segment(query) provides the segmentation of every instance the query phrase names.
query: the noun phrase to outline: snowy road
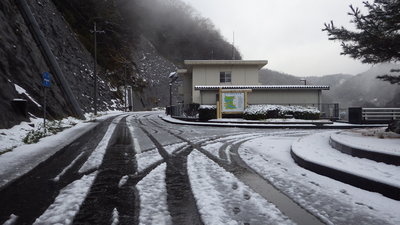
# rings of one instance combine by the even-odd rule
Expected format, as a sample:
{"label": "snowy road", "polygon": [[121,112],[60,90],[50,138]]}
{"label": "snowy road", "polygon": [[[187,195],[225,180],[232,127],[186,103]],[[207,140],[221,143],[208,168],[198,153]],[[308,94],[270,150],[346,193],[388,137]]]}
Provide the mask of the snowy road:
{"label": "snowy road", "polygon": [[126,114],[106,121],[74,142],[26,175],[0,190],[0,223],[19,224],[202,224],[389,224],[398,224],[400,220],[397,214],[387,209],[400,206],[398,202],[379,195],[362,190],[316,174],[301,168],[290,158],[290,145],[300,137],[319,132],[319,130],[280,130],[181,126],[167,123],[159,118],[159,113],[146,112]]}

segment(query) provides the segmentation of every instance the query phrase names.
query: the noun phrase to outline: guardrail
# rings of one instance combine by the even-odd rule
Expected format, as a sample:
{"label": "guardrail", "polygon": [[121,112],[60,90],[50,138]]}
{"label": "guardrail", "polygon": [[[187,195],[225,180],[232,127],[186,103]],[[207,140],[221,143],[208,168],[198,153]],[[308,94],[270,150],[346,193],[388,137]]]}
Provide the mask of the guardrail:
{"label": "guardrail", "polygon": [[400,119],[400,108],[371,108],[351,107],[353,108],[349,108],[349,122],[352,123],[360,124],[367,123],[387,123],[394,120],[399,119]]}

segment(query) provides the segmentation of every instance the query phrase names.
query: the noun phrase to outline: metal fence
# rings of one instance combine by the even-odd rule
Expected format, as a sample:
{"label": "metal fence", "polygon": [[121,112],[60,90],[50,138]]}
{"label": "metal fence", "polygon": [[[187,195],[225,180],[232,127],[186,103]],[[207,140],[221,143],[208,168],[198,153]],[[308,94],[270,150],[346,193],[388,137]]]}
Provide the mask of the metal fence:
{"label": "metal fence", "polygon": [[349,122],[352,123],[360,124],[367,123],[387,123],[394,120],[399,119],[400,119],[400,108],[368,108],[356,107],[352,107],[350,108],[349,109]]}
{"label": "metal fence", "polygon": [[166,113],[167,115],[171,115],[171,117],[179,118],[196,119],[198,118],[198,110],[200,106],[200,104],[178,104],[180,105],[167,106],[166,109]]}
{"label": "metal fence", "polygon": [[[193,120],[198,119],[198,110],[200,106],[200,104],[182,104],[178,105],[168,106],[166,109],[166,114],[176,118],[188,119]],[[321,113],[320,118],[323,119],[327,119],[335,121],[336,120],[340,119],[339,110],[339,104],[337,103],[325,104],[310,104],[304,103],[300,104],[296,103],[297,104],[280,104],[282,105],[295,106],[314,107],[320,110]]]}

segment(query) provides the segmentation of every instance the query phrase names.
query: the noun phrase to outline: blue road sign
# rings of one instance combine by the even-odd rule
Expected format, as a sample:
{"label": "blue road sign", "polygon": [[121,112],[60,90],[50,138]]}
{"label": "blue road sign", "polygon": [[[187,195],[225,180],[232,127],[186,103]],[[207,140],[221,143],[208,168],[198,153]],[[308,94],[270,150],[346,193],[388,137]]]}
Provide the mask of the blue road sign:
{"label": "blue road sign", "polygon": [[51,85],[51,78],[49,73],[48,72],[44,72],[43,75],[43,83],[42,81],[43,86],[48,87],[52,86]]}

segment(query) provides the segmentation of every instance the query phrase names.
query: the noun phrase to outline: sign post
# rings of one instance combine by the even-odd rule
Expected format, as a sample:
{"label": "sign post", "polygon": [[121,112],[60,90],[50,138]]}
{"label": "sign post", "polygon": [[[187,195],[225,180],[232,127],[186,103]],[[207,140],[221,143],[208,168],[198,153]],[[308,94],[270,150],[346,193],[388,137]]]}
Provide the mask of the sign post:
{"label": "sign post", "polygon": [[43,125],[44,131],[46,134],[46,106],[47,88],[51,88],[51,80],[50,73],[46,72],[44,72],[42,78],[43,78],[42,83],[44,91],[44,92],[43,115],[44,113],[43,120],[44,118]]}

